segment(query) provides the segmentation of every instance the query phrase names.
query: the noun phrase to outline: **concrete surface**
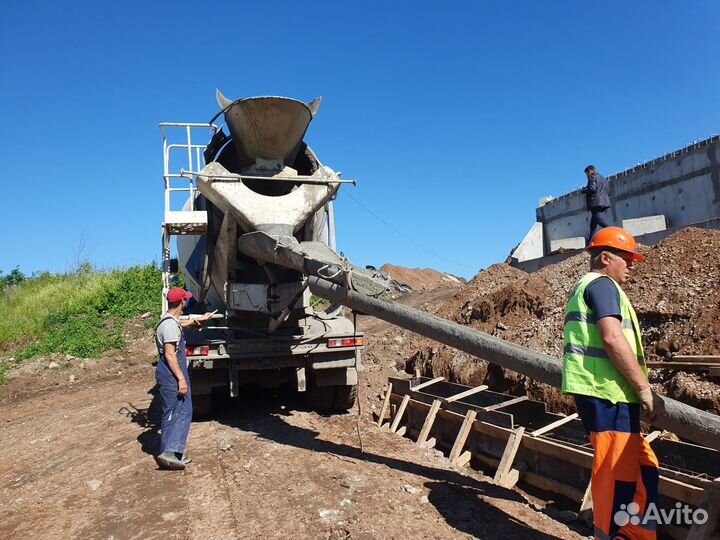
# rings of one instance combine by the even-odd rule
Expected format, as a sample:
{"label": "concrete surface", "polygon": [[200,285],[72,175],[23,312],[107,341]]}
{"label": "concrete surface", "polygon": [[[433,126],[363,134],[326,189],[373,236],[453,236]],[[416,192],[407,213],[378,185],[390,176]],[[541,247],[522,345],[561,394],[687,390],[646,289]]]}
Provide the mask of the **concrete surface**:
{"label": "concrete surface", "polygon": [[[613,204],[611,217],[618,226],[624,221],[663,215],[667,219],[667,228],[677,230],[683,227],[720,218],[720,136],[714,136],[622,172],[608,176]],[[550,254],[553,241],[580,236],[589,237],[590,214],[586,208],[585,195],[578,189],[546,203],[536,210],[536,220],[543,225],[543,251]],[[584,186],[585,180],[580,170],[577,183]],[[599,164],[600,172],[604,172]]]}
{"label": "concrete surface", "polygon": [[664,215],[658,215],[656,216],[648,216],[640,218],[627,219],[622,221],[622,227],[636,237],[655,232],[662,231],[667,229],[666,223],[666,219]]}

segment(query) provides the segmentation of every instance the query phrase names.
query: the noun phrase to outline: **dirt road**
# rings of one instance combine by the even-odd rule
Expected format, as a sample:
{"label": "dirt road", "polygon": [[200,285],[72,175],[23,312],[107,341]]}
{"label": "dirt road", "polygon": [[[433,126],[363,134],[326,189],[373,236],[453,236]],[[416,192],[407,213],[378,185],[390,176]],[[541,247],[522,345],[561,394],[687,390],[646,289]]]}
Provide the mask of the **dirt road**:
{"label": "dirt road", "polygon": [[[378,386],[395,359],[384,354],[388,347],[370,348],[364,358],[367,368],[361,389],[362,417],[358,424],[365,451],[360,452],[356,414],[324,417],[308,410],[294,394],[251,393],[225,403],[215,419],[192,425],[188,453],[194,460],[184,472],[159,471],[152,457],[158,448],[158,409],[151,393],[155,381],[148,354],[148,332],[129,350],[89,367],[68,366],[67,371],[43,372],[12,379],[0,394],[0,538],[100,538],[104,539],[165,538],[292,538],[351,539],[460,538],[549,540],[584,538],[532,505],[518,492],[497,487],[479,472],[451,467],[439,451],[419,449],[412,441],[378,430],[371,420],[369,403],[377,402]],[[397,331],[376,321],[367,320],[368,339],[396,343]],[[35,390],[28,385],[34,376],[39,381]]]}

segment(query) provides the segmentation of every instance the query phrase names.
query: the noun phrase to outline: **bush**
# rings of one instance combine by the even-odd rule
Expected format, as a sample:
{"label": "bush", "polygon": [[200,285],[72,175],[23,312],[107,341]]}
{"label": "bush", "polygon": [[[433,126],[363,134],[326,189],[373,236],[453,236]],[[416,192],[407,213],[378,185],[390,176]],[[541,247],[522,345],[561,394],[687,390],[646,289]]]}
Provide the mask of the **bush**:
{"label": "bush", "polygon": [[3,270],[0,270],[0,292],[4,291],[7,288],[13,287],[24,281],[26,278],[23,273],[19,269],[19,267],[15,267],[10,273],[11,274],[3,275]]}
{"label": "bush", "polygon": [[[16,350],[15,356],[18,361],[37,356],[59,353],[88,358],[99,358],[102,352],[123,345],[123,327],[127,320],[146,312],[152,312],[156,320],[159,316],[162,284],[160,270],[151,265],[107,272],[95,271],[88,267],[82,272],[57,275],[43,274],[23,281],[11,290],[7,290],[0,298],[0,310],[4,315],[0,323],[0,348],[7,350]],[[12,345],[18,341],[27,343],[32,340],[32,344],[18,348]]]}

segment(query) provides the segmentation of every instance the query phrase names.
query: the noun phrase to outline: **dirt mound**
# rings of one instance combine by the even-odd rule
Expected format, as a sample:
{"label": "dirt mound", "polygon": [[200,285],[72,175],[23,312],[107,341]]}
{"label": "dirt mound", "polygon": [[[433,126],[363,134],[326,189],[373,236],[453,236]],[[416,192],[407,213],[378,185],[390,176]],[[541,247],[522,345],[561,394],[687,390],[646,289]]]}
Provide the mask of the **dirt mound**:
{"label": "dirt mound", "polygon": [[401,284],[409,286],[412,289],[417,291],[430,290],[441,287],[445,287],[455,285],[459,286],[463,283],[459,278],[430,268],[418,269],[420,268],[412,269],[400,266],[385,264],[380,268],[380,272],[387,274],[393,279]]}
{"label": "dirt mound", "polygon": [[[638,313],[648,360],[668,360],[675,354],[719,354],[720,344],[720,231],[687,228],[671,236],[652,248],[641,246],[640,250],[647,260],[637,265],[630,282],[624,287]],[[589,255],[582,253],[529,275],[504,263],[495,265],[479,273],[448,301],[436,308],[435,314],[558,358],[562,358],[562,337],[565,304],[576,282],[589,269]],[[518,394],[528,393],[545,400],[556,410],[566,410],[572,405],[557,391],[537,384],[527,378],[427,340],[419,339],[415,344],[419,348],[410,361],[423,365],[424,371],[447,376],[466,384],[489,384],[499,389]],[[720,414],[720,387],[703,372],[685,373],[667,369],[650,370],[655,390],[698,407]]]}

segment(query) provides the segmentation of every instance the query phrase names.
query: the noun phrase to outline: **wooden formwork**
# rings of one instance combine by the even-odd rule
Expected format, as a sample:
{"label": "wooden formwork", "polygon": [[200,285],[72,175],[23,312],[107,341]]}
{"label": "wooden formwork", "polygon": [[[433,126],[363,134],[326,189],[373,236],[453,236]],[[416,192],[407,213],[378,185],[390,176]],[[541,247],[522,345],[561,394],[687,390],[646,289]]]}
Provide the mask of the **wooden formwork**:
{"label": "wooden formwork", "polygon": [[[554,492],[578,503],[578,510],[590,510],[589,488],[593,455],[585,430],[576,414],[565,416],[547,412],[544,403],[524,397],[516,397],[490,391],[485,387],[469,388],[465,386],[446,382],[440,378],[432,379],[422,378],[412,379],[391,378],[386,400],[392,412],[390,422],[384,425],[392,431],[415,438],[419,444],[447,451],[450,461],[459,466],[471,461],[480,466],[495,469],[495,481],[502,486],[511,487],[519,481],[543,490]],[[659,489],[661,507],[671,507],[676,501],[717,513],[714,496],[718,491],[716,478],[720,476],[720,452],[695,445],[657,438],[659,431],[645,436],[658,455],[661,463]],[[672,537],[696,540],[715,538],[712,532],[692,530],[686,528],[666,527],[664,532]]]}

